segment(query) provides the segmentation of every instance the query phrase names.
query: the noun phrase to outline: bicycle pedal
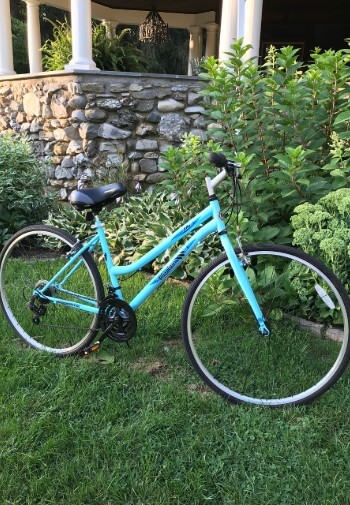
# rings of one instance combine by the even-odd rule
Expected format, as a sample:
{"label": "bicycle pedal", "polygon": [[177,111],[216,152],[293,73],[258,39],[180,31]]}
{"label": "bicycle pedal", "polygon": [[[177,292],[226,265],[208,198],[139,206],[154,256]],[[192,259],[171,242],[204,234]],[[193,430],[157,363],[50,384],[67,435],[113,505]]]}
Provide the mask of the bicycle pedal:
{"label": "bicycle pedal", "polygon": [[100,349],[101,345],[99,341],[98,341],[83,349],[80,353],[81,356],[86,357],[88,356],[99,349]]}

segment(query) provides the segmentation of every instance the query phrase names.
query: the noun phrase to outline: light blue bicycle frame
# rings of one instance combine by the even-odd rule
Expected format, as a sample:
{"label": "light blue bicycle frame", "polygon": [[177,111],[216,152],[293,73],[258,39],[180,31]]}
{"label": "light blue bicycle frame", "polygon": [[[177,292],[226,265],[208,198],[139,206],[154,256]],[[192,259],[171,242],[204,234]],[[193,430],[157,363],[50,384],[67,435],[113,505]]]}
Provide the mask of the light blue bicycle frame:
{"label": "light blue bicycle frame", "polygon": [[[114,293],[118,298],[123,299],[118,277],[138,271],[154,260],[169,248],[194,231],[198,229],[175,254],[169,261],[131,301],[130,306],[135,310],[152,294],[196,247],[200,243],[209,235],[214,232],[218,233],[223,247],[228,257],[231,266],[241,288],[249,302],[257,320],[259,329],[262,334],[270,333],[265,324],[263,315],[250,284],[241,261],[237,256],[226,232],[225,224],[221,217],[220,206],[215,194],[212,193],[209,206],[136,261],[128,265],[122,266],[114,266],[105,234],[103,224],[99,219],[98,215],[95,216],[96,235],[80,247],[68,260],[62,269],[48,282],[42,290],[36,289],[35,292],[51,302],[98,315],[99,309],[96,300],[87,297],[64,289],[64,284],[79,267],[83,260],[82,255],[85,251],[92,252],[96,247],[100,243]],[[46,295],[45,291],[54,286],[54,291],[69,295],[77,300],[76,302]]]}

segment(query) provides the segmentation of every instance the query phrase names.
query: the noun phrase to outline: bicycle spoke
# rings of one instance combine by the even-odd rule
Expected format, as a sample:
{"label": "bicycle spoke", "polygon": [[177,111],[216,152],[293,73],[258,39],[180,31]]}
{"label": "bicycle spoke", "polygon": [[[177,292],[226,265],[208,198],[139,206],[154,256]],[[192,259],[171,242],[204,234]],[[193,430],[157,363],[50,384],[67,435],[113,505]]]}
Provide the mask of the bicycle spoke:
{"label": "bicycle spoke", "polygon": [[[250,259],[246,272],[270,330],[270,336],[261,335],[255,317],[248,301],[244,298],[235,278],[229,271],[227,260],[216,261],[195,280],[184,305],[182,322],[185,347],[191,360],[201,377],[218,392],[235,400],[270,405],[282,405],[288,403],[302,403],[315,396],[339,377],[349,357],[348,332],[348,298],[341,285],[337,289],[322,271],[322,265],[313,266],[313,258],[306,261],[295,254],[293,249],[267,245],[267,251],[261,252],[252,248]],[[315,336],[314,325],[336,327],[343,332],[344,339],[341,343]],[[304,319],[310,323],[308,328],[299,322]]]}
{"label": "bicycle spoke", "polygon": [[[26,229],[15,236],[2,254],[1,269],[1,297],[6,315],[20,337],[33,347],[59,354],[70,354],[78,351],[94,338],[97,330],[97,315],[62,304],[58,300],[75,303],[78,299],[80,303],[98,306],[99,301],[103,296],[103,289],[97,268],[89,254],[85,253],[60,274],[62,267],[68,263],[71,248],[77,253],[76,240],[65,232],[44,226],[34,226]],[[21,293],[19,304],[17,293]]]}

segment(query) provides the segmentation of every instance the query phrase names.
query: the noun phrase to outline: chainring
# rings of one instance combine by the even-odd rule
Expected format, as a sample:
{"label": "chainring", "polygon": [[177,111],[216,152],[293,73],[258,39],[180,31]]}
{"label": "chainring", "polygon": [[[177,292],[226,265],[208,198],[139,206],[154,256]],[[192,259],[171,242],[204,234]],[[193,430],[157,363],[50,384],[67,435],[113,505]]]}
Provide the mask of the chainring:
{"label": "chainring", "polygon": [[103,333],[103,335],[117,342],[126,342],[135,335],[137,327],[137,319],[134,310],[124,301],[112,296],[107,296],[102,302],[100,306],[99,319],[100,328]]}

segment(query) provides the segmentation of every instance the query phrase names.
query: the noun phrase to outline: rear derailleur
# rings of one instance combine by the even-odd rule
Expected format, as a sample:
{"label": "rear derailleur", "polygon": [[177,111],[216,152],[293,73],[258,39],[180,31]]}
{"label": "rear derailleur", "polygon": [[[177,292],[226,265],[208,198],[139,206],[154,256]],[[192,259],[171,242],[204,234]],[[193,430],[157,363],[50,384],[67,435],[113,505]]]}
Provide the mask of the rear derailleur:
{"label": "rear derailleur", "polygon": [[[46,314],[47,310],[47,305],[51,302],[46,298],[37,293],[32,296],[31,300],[27,303],[27,307],[35,314],[32,319],[33,323],[38,325],[40,322],[40,318]],[[48,282],[44,280],[39,280],[35,286],[34,291],[43,289]],[[47,296],[53,296],[50,288],[46,290]]]}

